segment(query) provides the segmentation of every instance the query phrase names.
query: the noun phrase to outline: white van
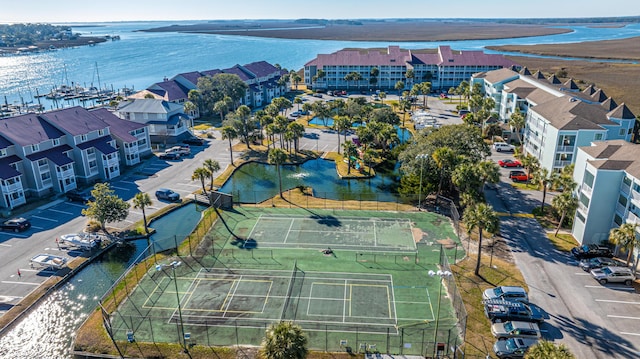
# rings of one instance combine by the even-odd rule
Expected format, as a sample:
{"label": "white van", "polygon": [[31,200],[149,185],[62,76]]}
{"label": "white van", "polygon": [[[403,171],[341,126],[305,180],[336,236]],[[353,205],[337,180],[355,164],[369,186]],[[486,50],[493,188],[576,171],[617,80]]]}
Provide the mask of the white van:
{"label": "white van", "polygon": [[495,150],[498,152],[513,152],[515,149],[516,148],[512,145],[508,144],[504,142],[495,142],[493,145],[494,150]]}

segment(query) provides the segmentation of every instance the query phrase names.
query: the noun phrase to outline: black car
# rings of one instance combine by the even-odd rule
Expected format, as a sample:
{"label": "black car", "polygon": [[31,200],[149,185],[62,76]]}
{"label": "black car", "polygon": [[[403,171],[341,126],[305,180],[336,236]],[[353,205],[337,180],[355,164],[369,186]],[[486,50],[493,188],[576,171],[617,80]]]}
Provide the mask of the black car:
{"label": "black car", "polygon": [[508,321],[520,321],[540,323],[544,321],[544,316],[541,310],[534,306],[520,302],[493,299],[491,300],[484,300],[484,309],[486,317],[493,323]]}
{"label": "black car", "polygon": [[31,226],[31,224],[29,220],[24,218],[14,218],[3,222],[0,225],[0,229],[7,231],[19,232],[28,230]]}
{"label": "black car", "polygon": [[81,191],[77,189],[74,189],[69,191],[65,194],[69,201],[73,201],[78,202],[85,203],[89,201],[93,201],[94,199],[90,192],[86,191]]}
{"label": "black car", "polygon": [[577,260],[599,257],[605,257],[612,258],[613,254],[610,248],[603,246],[595,244],[591,244],[587,245],[582,245],[571,249],[571,253]]}
{"label": "black car", "polygon": [[199,137],[191,137],[184,140],[183,139],[183,143],[191,145],[196,145],[200,146],[204,145],[206,141],[203,139]]}
{"label": "black car", "polygon": [[624,264],[619,262],[614,259],[606,257],[597,257],[591,258],[581,260],[579,264],[580,268],[587,272],[593,269],[598,269],[607,266],[624,266]]}
{"label": "black car", "polygon": [[157,199],[160,200],[165,200],[174,202],[180,200],[180,195],[177,193],[169,189],[163,188],[159,188],[155,193]]}

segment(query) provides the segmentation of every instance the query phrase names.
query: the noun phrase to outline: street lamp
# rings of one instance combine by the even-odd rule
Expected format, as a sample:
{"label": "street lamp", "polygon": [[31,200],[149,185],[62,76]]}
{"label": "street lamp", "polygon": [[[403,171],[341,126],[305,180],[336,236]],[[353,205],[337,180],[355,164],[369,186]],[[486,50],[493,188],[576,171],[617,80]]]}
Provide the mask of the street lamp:
{"label": "street lamp", "polygon": [[420,154],[416,156],[416,160],[417,159],[421,160],[420,165],[420,176],[419,195],[418,209],[420,212],[421,208],[421,199],[422,189],[423,173],[424,163],[424,159],[428,157],[428,155],[426,154]]}
{"label": "street lamp", "polygon": [[437,354],[437,341],[439,321],[440,308],[442,293],[442,289],[443,285],[442,280],[453,275],[450,271],[446,271],[438,270],[435,273],[433,270],[429,270],[428,273],[429,276],[433,277],[437,275],[439,278],[439,291],[437,307],[436,312],[436,319],[434,335],[434,358]]}
{"label": "street lamp", "polygon": [[176,296],[178,305],[179,321],[179,335],[181,335],[183,348],[186,353],[187,349],[185,334],[182,315],[181,308],[180,298],[178,289],[176,271],[175,273],[175,268],[181,265],[182,261],[174,261],[168,264],[160,265],[156,265],[156,270],[160,270],[164,267],[171,267],[173,275],[174,283],[176,292]]}

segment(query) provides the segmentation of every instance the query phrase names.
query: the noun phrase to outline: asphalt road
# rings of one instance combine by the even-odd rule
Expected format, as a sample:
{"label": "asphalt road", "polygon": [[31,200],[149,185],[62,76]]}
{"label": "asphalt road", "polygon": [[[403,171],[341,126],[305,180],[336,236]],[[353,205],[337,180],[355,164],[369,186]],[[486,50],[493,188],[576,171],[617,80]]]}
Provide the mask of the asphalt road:
{"label": "asphalt road", "polygon": [[[529,299],[547,314],[546,323],[541,326],[545,338],[567,345],[577,358],[640,358],[640,299],[633,288],[615,284],[601,285],[592,278],[590,274],[577,267],[578,262],[566,253],[556,250],[546,238],[545,230],[539,225],[535,219],[518,216],[508,216],[509,212],[513,214],[530,214],[532,209],[541,204],[541,191],[520,191],[513,189],[507,176],[509,169],[503,169],[502,183],[486,191],[487,200],[495,210],[504,214],[501,218],[500,233],[510,248],[529,288]],[[507,158],[512,155],[494,153],[493,160]],[[553,193],[547,195],[546,204],[550,203]]]}

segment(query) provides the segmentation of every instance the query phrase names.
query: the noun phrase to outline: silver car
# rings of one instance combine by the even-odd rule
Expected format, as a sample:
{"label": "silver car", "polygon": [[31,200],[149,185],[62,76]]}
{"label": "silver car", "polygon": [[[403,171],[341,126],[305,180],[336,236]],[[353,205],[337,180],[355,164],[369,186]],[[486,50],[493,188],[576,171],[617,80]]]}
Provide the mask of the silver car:
{"label": "silver car", "polygon": [[591,270],[592,275],[600,284],[615,283],[623,283],[629,286],[632,284],[635,279],[634,273],[629,268],[625,267],[617,267],[608,266],[598,269]]}
{"label": "silver car", "polygon": [[491,331],[494,336],[500,340],[509,338],[513,337],[530,338],[536,339],[541,337],[541,333],[538,324],[534,323],[519,321],[506,321],[508,322],[494,323],[491,327]]}

